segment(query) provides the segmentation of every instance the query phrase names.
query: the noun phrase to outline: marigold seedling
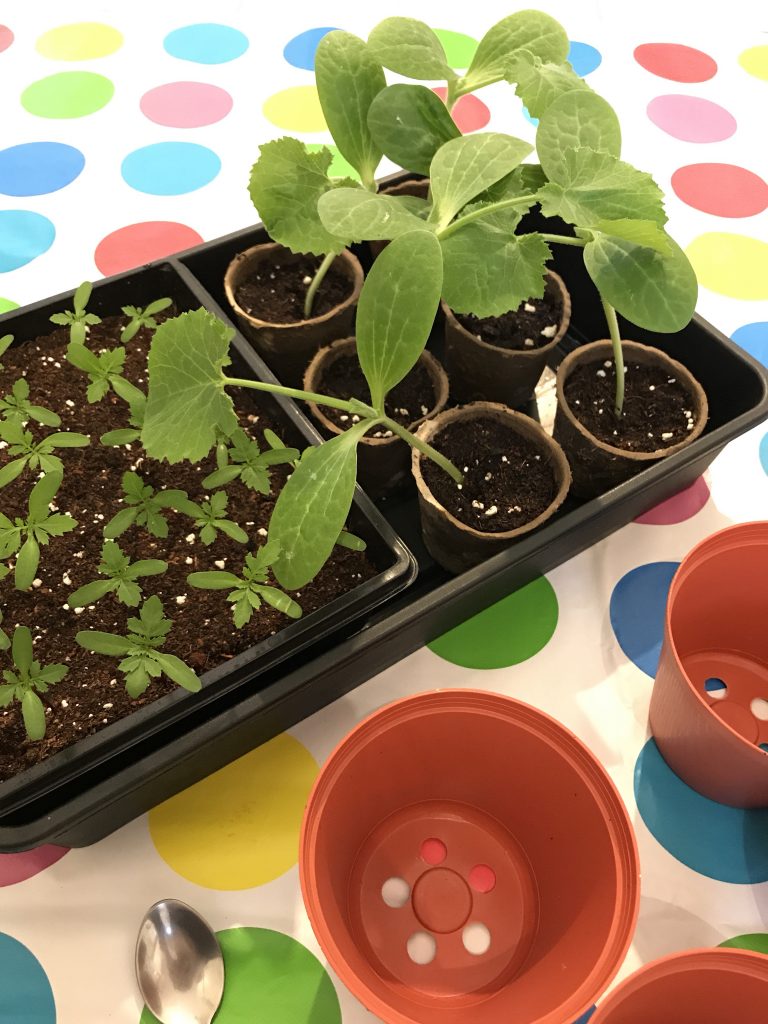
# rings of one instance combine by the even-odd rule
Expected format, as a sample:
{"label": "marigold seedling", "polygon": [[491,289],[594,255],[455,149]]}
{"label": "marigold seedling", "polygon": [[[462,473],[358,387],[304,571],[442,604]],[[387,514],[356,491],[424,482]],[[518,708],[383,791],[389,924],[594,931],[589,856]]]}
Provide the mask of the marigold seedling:
{"label": "marigold seedling", "polygon": [[155,537],[164,538],[168,536],[168,522],[163,513],[168,509],[177,509],[180,503],[187,500],[187,492],[177,489],[170,489],[157,492],[136,472],[126,471],[123,475],[122,480],[125,508],[120,510],[104,527],[104,536],[110,540],[120,536],[133,525],[144,527]]}
{"label": "marigold seedling", "polygon": [[10,647],[11,641],[7,634],[2,628],[3,614],[0,610],[0,651],[6,650]]}
{"label": "marigold seedling", "polygon": [[140,439],[146,404],[146,397],[142,392],[138,391],[133,401],[129,403],[130,409],[129,421],[132,426],[125,428],[119,428],[108,432],[100,436],[100,444],[109,447],[118,447],[130,444]]}
{"label": "marigold seedling", "polygon": [[95,603],[110,593],[114,593],[118,601],[130,607],[138,607],[142,597],[142,590],[137,580],[143,577],[164,574],[168,567],[167,562],[157,559],[143,559],[132,562],[115,541],[108,540],[103,544],[98,572],[107,579],[92,581],[79,588],[67,598],[70,608],[84,607]]}
{"label": "marigold seedling", "polygon": [[81,344],[70,343],[67,350],[67,360],[88,375],[90,383],[87,389],[87,400],[91,405],[101,400],[111,389],[128,403],[134,405],[141,402],[144,397],[141,391],[122,376],[126,354],[125,348],[121,347],[106,351],[97,355]]}
{"label": "marigold seedling", "polygon": [[0,422],[0,438],[8,444],[7,452],[11,459],[0,471],[0,488],[4,487],[19,476],[28,467],[31,471],[56,472],[63,473],[63,462],[54,452],[63,449],[88,446],[91,440],[88,436],[75,432],[57,432],[35,441],[33,434],[24,428],[18,418]]}
{"label": "marigold seedling", "polygon": [[17,626],[14,632],[11,651],[15,671],[7,669],[3,671],[4,685],[0,685],[0,707],[8,707],[14,700],[20,702],[25,730],[29,740],[38,741],[44,738],[46,730],[45,707],[38,694],[45,694],[51,686],[61,681],[69,672],[68,666],[61,664],[55,664],[43,667],[33,656],[33,643],[29,628],[25,626]]}
{"label": "marigold seedling", "polygon": [[13,522],[0,511],[0,560],[5,560],[16,554],[15,573],[15,587],[20,590],[27,590],[35,578],[40,560],[40,545],[47,545],[52,538],[64,535],[77,527],[78,521],[63,513],[50,513],[49,507],[62,482],[62,473],[48,472],[33,487],[28,498],[28,513],[26,518],[17,517]]}
{"label": "marigold seedling", "polygon": [[44,407],[29,402],[30,391],[28,382],[24,378],[20,378],[14,382],[10,393],[0,397],[0,419],[9,420],[14,419],[22,423],[33,420],[47,426],[54,427],[60,426],[61,421],[59,416],[54,412]]}
{"label": "marigold seedling", "polygon": [[129,305],[122,307],[122,312],[131,319],[121,330],[121,342],[126,343],[133,339],[141,328],[153,329],[157,327],[157,322],[154,315],[160,313],[172,305],[173,300],[169,298],[163,298],[149,303],[146,307],[142,308]]}
{"label": "marigold seedling", "polygon": [[[0,337],[0,357],[2,357],[12,344],[14,339],[14,335],[8,334]],[[0,361],[0,370],[4,369],[3,361]]]}
{"label": "marigold seedling", "polygon": [[269,469],[276,465],[293,463],[299,456],[299,451],[294,448],[286,448],[279,444],[262,452],[257,442],[253,439],[241,428],[237,428],[225,444],[217,446],[216,455],[217,469],[205,477],[202,482],[204,487],[208,489],[225,486],[238,478],[250,489],[266,495],[270,493]]}
{"label": "marigold seedling", "polygon": [[233,540],[239,543],[247,543],[248,538],[246,532],[236,523],[225,516],[228,503],[228,497],[225,491],[217,491],[208,499],[199,504],[187,498],[179,502],[176,507],[178,511],[193,518],[195,529],[199,531],[200,540],[207,546],[213,543],[216,539],[219,530],[224,533]]}
{"label": "marigold seedling", "polygon": [[68,310],[62,313],[53,314],[50,318],[51,322],[58,325],[70,327],[70,341],[76,344],[84,344],[91,325],[101,324],[101,317],[86,311],[86,307],[91,295],[92,289],[92,282],[85,281],[77,289],[74,294],[73,301],[74,310]]}

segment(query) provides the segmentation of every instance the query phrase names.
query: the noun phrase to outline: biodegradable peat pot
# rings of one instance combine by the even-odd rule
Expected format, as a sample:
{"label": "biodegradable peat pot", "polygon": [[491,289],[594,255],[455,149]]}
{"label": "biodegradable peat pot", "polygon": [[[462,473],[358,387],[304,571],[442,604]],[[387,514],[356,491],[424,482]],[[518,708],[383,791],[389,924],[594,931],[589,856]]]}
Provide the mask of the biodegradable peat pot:
{"label": "biodegradable peat pot", "polygon": [[[428,178],[418,179],[410,178],[399,183],[380,190],[381,194],[392,196],[408,196],[428,200],[429,194],[430,182]],[[384,240],[373,240],[368,243],[371,255],[374,260],[389,243]]]}
{"label": "biodegradable peat pot", "polygon": [[344,300],[325,313],[307,320],[273,323],[258,318],[241,307],[236,298],[238,288],[251,276],[276,264],[282,267],[291,266],[305,258],[300,254],[296,254],[276,243],[264,243],[250,248],[236,255],[229,264],[224,279],[224,287],[227,299],[235,312],[242,330],[282,383],[293,386],[300,386],[304,371],[318,348],[353,332],[356,306],[363,283],[363,270],[357,258],[346,249],[337,256],[332,266],[349,281],[350,292]]}
{"label": "biodegradable peat pot", "polygon": [[[553,435],[567,454],[573,475],[573,494],[584,500],[603,494],[645,468],[682,450],[702,434],[708,418],[708,402],[704,390],[687,368],[658,349],[630,341],[622,341],[625,363],[656,367],[681,384],[689,394],[693,426],[678,443],[648,451],[633,451],[611,445],[595,436],[577,417],[565,394],[566,384],[570,376],[577,368],[595,365],[599,369],[614,358],[611,341],[601,340],[581,346],[569,354],[559,366],[557,376],[557,410]],[[627,385],[629,389],[631,373],[627,372]]]}
{"label": "biodegradable peat pot", "polygon": [[[564,501],[569,489],[571,478],[569,466],[562,449],[533,419],[499,404],[487,402],[479,402],[448,410],[422,424],[417,433],[419,437],[433,445],[442,431],[454,424],[461,424],[465,430],[478,420],[500,425],[531,446],[533,459],[550,468],[553,480],[552,498],[541,511],[532,518],[512,528],[496,532],[481,530],[462,521],[450,512],[435,495],[426,480],[424,466],[426,459],[416,448],[412,452],[412,470],[417,485],[423,539],[430,554],[445,569],[458,574],[476,565],[507,547],[511,542],[535,529],[551,518]],[[506,459],[502,452],[494,450],[493,454]],[[477,448],[475,453],[482,458],[481,448]]]}
{"label": "biodegradable peat pot", "polygon": [[[358,448],[358,481],[371,496],[378,497],[391,493],[410,479],[410,446],[397,436],[381,437],[365,435]],[[346,338],[318,351],[306,371],[303,384],[304,390],[326,394],[325,376],[339,358],[348,357],[356,358],[356,343],[354,338]],[[426,371],[433,389],[433,397],[426,414],[418,415],[407,425],[411,431],[443,409],[448,399],[449,385],[447,376],[441,365],[430,352],[424,351],[419,358],[419,363]],[[309,407],[315,419],[331,435],[341,434],[344,428],[332,418],[327,408],[310,401]]]}
{"label": "biodegradable peat pot", "polygon": [[535,708],[501,695],[467,690],[421,693],[382,708],[355,728],[332,753],[318,777],[306,808],[300,844],[300,876],[305,905],[318,942],[338,976],[371,1013],[386,1024],[561,1024],[577,1019],[607,986],[624,958],[637,918],[640,868],[632,827],[619,794],[595,756],[568,729]]}
{"label": "biodegradable peat pot", "polygon": [[768,958],[764,954],[738,949],[721,948],[691,950],[664,957],[643,967],[620,984],[602,1001],[591,1019],[590,1024],[764,1024],[768,1016]]}
{"label": "biodegradable peat pot", "polygon": [[741,807],[768,807],[768,587],[768,521],[731,526],[702,541],[683,559],[670,587],[666,611],[664,640],[650,707],[650,725],[660,751],[672,770],[694,789],[715,801]]}
{"label": "biodegradable peat pot", "polygon": [[547,274],[552,286],[559,292],[562,303],[562,316],[554,335],[548,343],[538,348],[520,349],[507,348],[484,341],[462,324],[444,301],[440,304],[445,317],[445,363],[454,396],[458,401],[467,402],[482,399],[499,402],[511,406],[518,406],[529,400],[556,345],[565,335],[570,322],[571,302],[569,293],[561,277],[550,269]]}

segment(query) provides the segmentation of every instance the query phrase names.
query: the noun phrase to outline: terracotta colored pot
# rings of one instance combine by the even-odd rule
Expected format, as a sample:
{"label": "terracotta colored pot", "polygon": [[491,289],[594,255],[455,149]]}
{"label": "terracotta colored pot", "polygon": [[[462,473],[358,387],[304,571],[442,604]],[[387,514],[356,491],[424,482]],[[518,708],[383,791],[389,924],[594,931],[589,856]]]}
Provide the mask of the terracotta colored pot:
{"label": "terracotta colored pot", "polygon": [[265,243],[250,248],[234,257],[226,271],[224,285],[226,296],[236,315],[244,335],[251,340],[261,356],[283,384],[299,387],[309,361],[320,347],[353,333],[356,306],[363,283],[363,270],[357,258],[347,249],[336,257],[333,266],[349,280],[351,293],[344,301],[323,315],[300,321],[285,323],[269,323],[246,312],[237,304],[236,293],[241,282],[256,272],[262,264],[286,266],[294,263],[303,257],[276,243]]}
{"label": "terracotta colored pot", "polygon": [[650,725],[660,751],[672,770],[694,789],[716,801],[740,807],[768,807],[768,722],[764,718],[768,710],[768,521],[730,526],[699,543],[683,560],[671,584],[667,603],[664,640],[650,707]]}
{"label": "terracotta colored pot", "polygon": [[375,1017],[388,1024],[563,1024],[579,1017],[609,983],[624,958],[635,924],[639,899],[638,854],[627,812],[608,775],[586,746],[555,720],[520,701],[481,691],[455,690],[418,694],[385,707],[361,723],[332,753],[316,781],[305,815],[300,846],[300,876],[305,905],[318,942],[338,976]]}
{"label": "terracotta colored pot", "polygon": [[523,350],[505,349],[479,339],[462,325],[444,301],[441,305],[445,318],[445,363],[454,396],[460,403],[484,399],[498,402],[512,407],[521,405],[530,399],[553,350],[566,333],[570,322],[571,302],[569,292],[559,275],[550,270],[547,275],[556,283],[563,299],[563,316],[557,332],[548,344],[537,349]]}
{"label": "terracotta colored pot", "polygon": [[601,340],[581,346],[569,354],[559,366],[557,377],[557,410],[553,434],[567,454],[573,474],[573,494],[586,500],[604,493],[651,465],[678,452],[698,438],[704,430],[708,416],[707,397],[702,387],[684,366],[658,349],[630,341],[623,341],[625,362],[652,364],[660,365],[668,372],[684,382],[691,393],[694,427],[683,441],[675,445],[651,452],[631,452],[608,444],[598,439],[580,423],[565,398],[565,384],[569,375],[577,366],[602,362],[613,357],[611,341]]}
{"label": "terracotta colored pot", "polygon": [[562,449],[533,419],[499,404],[487,402],[477,402],[463,407],[450,409],[425,422],[417,432],[419,437],[432,444],[441,430],[451,423],[481,418],[495,419],[510,427],[535,445],[552,466],[558,486],[557,495],[541,515],[517,529],[495,533],[482,532],[458,520],[436,499],[427,485],[422,473],[423,455],[415,449],[412,450],[412,470],[418,489],[422,534],[426,547],[434,559],[447,570],[458,574],[476,565],[507,547],[514,540],[535,529],[551,518],[566,498],[571,480],[570,469]]}
{"label": "terracotta colored pot", "polygon": [[[429,195],[430,182],[428,178],[422,179],[408,179],[398,184],[380,190],[381,194],[395,196],[410,196],[423,199],[428,199]],[[383,240],[373,240],[368,243],[372,259],[376,258],[389,243]]]}
{"label": "terracotta colored pot", "polygon": [[[358,447],[358,481],[371,496],[377,497],[391,493],[410,479],[410,446],[397,436],[377,438],[372,436],[365,436]],[[340,356],[355,354],[355,338],[347,338],[338,341],[316,353],[304,376],[303,389],[324,394],[323,377],[329,368]],[[430,352],[424,351],[418,360],[426,369],[433,383],[435,395],[434,405],[425,416],[418,417],[409,427],[412,431],[428,418],[441,411],[447,402],[449,388],[447,376],[441,365]],[[313,416],[330,435],[338,435],[344,431],[328,416],[324,408],[311,401],[308,405]]]}
{"label": "terracotta colored pot", "polygon": [[768,958],[763,954],[737,949],[722,948],[692,950],[667,956],[645,966],[625,980],[602,1001],[591,1019],[589,1024],[764,1024],[768,1017]]}

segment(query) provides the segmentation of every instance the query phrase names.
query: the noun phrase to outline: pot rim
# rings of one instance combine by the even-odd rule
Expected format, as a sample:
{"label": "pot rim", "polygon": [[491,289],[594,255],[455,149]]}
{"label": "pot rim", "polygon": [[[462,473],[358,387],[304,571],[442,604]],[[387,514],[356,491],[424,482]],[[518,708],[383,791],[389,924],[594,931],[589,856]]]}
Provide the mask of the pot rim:
{"label": "pot rim", "polygon": [[455,527],[477,539],[499,541],[510,540],[529,532],[536,528],[549,518],[562,504],[566,497],[571,484],[571,470],[562,448],[535,420],[500,403],[479,401],[445,410],[422,424],[417,433],[418,437],[429,443],[443,427],[456,420],[482,418],[483,414],[490,414],[491,418],[504,420],[515,430],[530,440],[539,440],[541,451],[546,451],[553,464],[558,485],[557,493],[546,509],[531,521],[513,530],[492,533],[478,530],[459,520],[435,498],[424,479],[421,468],[421,460],[427,457],[417,449],[412,450],[412,471],[421,498],[437,509]]}
{"label": "pot rim", "polygon": [[306,319],[277,323],[262,320],[246,312],[237,302],[233,285],[234,273],[241,269],[242,265],[254,261],[257,255],[265,255],[269,258],[280,251],[288,257],[297,258],[303,254],[296,253],[277,242],[265,242],[250,247],[232,258],[227,267],[224,278],[224,289],[227,300],[236,314],[255,328],[276,330],[293,329],[304,326],[325,323],[358,301],[364,280],[363,270],[356,256],[347,247],[338,253],[334,261],[341,260],[350,278],[352,285],[352,291],[350,295],[324,314]]}
{"label": "pot rim", "polygon": [[564,388],[569,372],[577,364],[602,348],[612,356],[612,341],[605,339],[600,339],[580,346],[570,352],[560,364],[557,371],[556,384],[558,408],[582,437],[599,450],[613,456],[639,462],[651,462],[675,454],[688,446],[701,435],[708,421],[708,403],[706,392],[690,371],[681,363],[656,347],[629,340],[621,340],[625,355],[632,352],[641,356],[651,353],[669,366],[676,374],[684,379],[698,405],[698,416],[693,429],[686,438],[674,445],[651,452],[632,452],[609,444],[596,437],[578,420],[567,401]]}

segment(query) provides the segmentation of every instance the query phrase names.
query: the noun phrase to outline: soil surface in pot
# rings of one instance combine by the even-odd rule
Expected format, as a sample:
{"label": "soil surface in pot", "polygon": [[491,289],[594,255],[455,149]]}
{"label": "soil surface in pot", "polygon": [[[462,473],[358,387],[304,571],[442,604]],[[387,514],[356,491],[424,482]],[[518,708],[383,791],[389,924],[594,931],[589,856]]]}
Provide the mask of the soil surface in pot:
{"label": "soil surface in pot", "polygon": [[694,398],[685,384],[661,366],[633,363],[626,365],[624,410],[620,420],[615,416],[615,367],[612,359],[578,365],[568,376],[564,390],[570,409],[582,425],[596,437],[605,443],[628,451],[651,452],[673,446],[685,440],[695,426]]}
{"label": "soil surface in pot", "polygon": [[431,460],[423,458],[421,462],[422,475],[433,495],[456,519],[477,530],[488,533],[500,533],[521,527],[543,513],[555,498],[558,488],[552,467],[542,450],[510,427],[490,417],[450,423],[430,442],[440,453],[446,455],[465,475],[461,488]]}
{"label": "soil surface in pot", "polygon": [[[28,592],[16,591],[12,573],[0,582],[0,600],[6,632],[10,634],[17,623],[31,627],[36,658],[44,664],[65,663],[70,673],[41,697],[47,707],[45,740],[33,743],[26,739],[18,703],[0,710],[0,781],[7,778],[177,688],[164,677],[154,680],[143,696],[135,700],[127,695],[116,659],[86,651],[74,642],[77,630],[94,629],[125,634],[128,617],[138,614],[110,594],[78,613],[67,607],[67,596],[85,583],[98,579],[103,526],[122,508],[122,473],[133,469],[155,488],[182,488],[198,504],[211,495],[200,482],[217,467],[212,456],[199,465],[185,463],[174,465],[145,458],[138,444],[109,449],[98,442],[101,433],[129,426],[127,405],[112,393],[93,406],[86,403],[87,376],[65,360],[68,330],[62,329],[6,351],[0,376],[0,394],[7,393],[18,376],[25,376],[30,386],[30,401],[56,411],[63,421],[59,429],[27,424],[36,441],[57,429],[78,431],[92,436],[90,448],[57,450],[65,466],[63,485],[54,499],[59,511],[71,513],[80,526],[42,548],[36,583]],[[116,541],[130,559],[160,558],[169,562],[166,574],[140,578],[144,598],[157,593],[173,626],[163,651],[179,656],[200,674],[228,660],[285,627],[292,621],[264,603],[241,630],[235,629],[225,591],[199,590],[186,583],[188,573],[218,568],[240,573],[246,551],[261,544],[277,494],[286,478],[285,466],[271,469],[272,495],[264,496],[236,481],[228,485],[228,516],[247,530],[249,545],[238,544],[221,533],[209,547],[202,544],[188,516],[164,509],[169,529],[167,539],[155,538],[142,527],[132,526]],[[295,596],[306,615],[377,574],[366,554],[338,548],[317,578]],[[241,426],[264,448],[263,431],[267,426],[281,434],[279,421],[269,419],[269,402],[241,392],[236,395]],[[0,491],[0,508],[9,518],[26,513],[26,502],[34,477],[28,470]],[[151,333],[144,328],[127,346],[126,378],[146,390],[145,368]],[[95,351],[119,344],[119,329],[127,319],[113,317],[92,328],[87,345]],[[2,654],[2,667],[11,667],[9,655]],[[1,450],[0,467],[8,461],[7,451]]]}
{"label": "soil surface in pot", "polygon": [[[427,415],[435,407],[436,399],[434,383],[425,365],[420,361],[400,383],[390,391],[385,401],[385,412],[395,421],[406,427]],[[348,399],[353,398],[370,403],[370,391],[356,356],[345,356],[338,357],[324,372],[318,390],[327,396]],[[324,414],[343,430],[351,426],[360,419],[333,408],[323,407]],[[366,436],[381,437],[391,436],[391,431],[377,430]]]}
{"label": "soil surface in pot", "polygon": [[[267,323],[292,323],[304,320],[304,305],[307,289],[322,261],[318,258],[306,255],[289,264],[262,262],[261,270],[248,276],[240,283],[235,292],[235,297],[240,308],[250,315]],[[335,267],[331,266],[316,293],[312,310],[312,318],[325,315],[334,309],[350,296],[353,287],[350,279]]]}
{"label": "soil surface in pot", "polygon": [[478,318],[471,314],[454,314],[463,327],[481,340],[497,347],[513,350],[534,350],[549,344],[557,332],[563,317],[563,300],[561,291],[555,282],[548,276],[543,297],[538,299],[530,299],[520,305],[517,310],[510,311],[498,317]]}

